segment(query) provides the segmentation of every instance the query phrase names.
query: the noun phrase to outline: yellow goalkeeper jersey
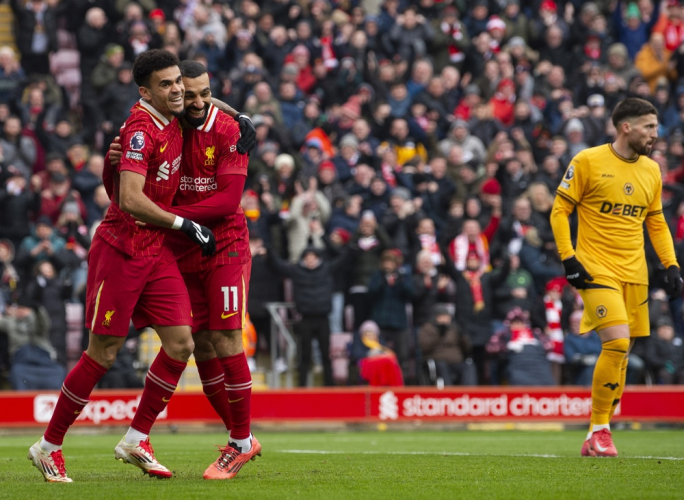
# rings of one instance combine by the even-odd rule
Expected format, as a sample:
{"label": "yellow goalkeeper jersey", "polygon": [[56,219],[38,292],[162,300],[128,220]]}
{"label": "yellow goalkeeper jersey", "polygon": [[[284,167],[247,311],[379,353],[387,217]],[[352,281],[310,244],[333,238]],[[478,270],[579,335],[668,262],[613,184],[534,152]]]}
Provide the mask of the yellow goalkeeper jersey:
{"label": "yellow goalkeeper jersey", "polygon": [[648,274],[645,256],[643,226],[645,221],[655,249],[665,267],[677,264],[670,232],[663,215],[661,197],[662,181],[658,164],[644,155],[631,160],[621,157],[609,144],[583,150],[573,158],[557,190],[557,195],[551,217],[551,221],[559,252],[563,260],[576,254],[572,246],[567,218],[576,206],[579,220],[576,256],[592,276],[610,276],[627,283],[648,284]]}

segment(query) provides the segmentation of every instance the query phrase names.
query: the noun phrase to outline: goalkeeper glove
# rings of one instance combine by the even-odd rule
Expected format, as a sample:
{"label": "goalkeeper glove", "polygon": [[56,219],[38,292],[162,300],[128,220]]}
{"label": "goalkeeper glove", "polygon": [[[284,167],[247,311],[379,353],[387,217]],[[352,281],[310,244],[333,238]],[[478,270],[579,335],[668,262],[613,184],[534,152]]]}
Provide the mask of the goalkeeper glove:
{"label": "goalkeeper glove", "polygon": [[593,277],[589,274],[581,263],[574,256],[567,259],[562,262],[564,267],[567,281],[574,287],[579,290],[587,288],[587,281],[593,281]]}
{"label": "goalkeeper glove", "polygon": [[672,264],[666,271],[664,279],[664,289],[669,296],[670,300],[674,300],[682,296],[683,286],[683,281],[681,275],[680,268]]}

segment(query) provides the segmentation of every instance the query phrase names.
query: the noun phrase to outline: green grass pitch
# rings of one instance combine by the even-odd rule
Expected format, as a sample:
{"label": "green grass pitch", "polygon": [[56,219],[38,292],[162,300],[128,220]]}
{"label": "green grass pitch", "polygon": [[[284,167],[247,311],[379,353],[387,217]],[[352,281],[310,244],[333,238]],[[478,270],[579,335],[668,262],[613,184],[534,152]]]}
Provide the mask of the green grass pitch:
{"label": "green grass pitch", "polygon": [[204,481],[201,473],[217,456],[214,445],[226,443],[222,434],[156,434],[152,439],[157,458],[176,474],[171,480],[150,479],[134,467],[114,460],[113,449],[122,434],[90,435],[69,435],[65,442],[65,459],[72,484],[47,484],[26,458],[27,450],[40,435],[0,436],[0,498],[33,499],[94,499],[98,500],[141,499],[230,498],[261,499],[399,499],[516,498],[627,499],[682,498],[684,489],[684,430],[618,431],[613,436],[621,456],[617,459],[581,458],[579,453],[585,433],[578,431],[556,432],[525,432],[439,431],[421,431],[276,433],[263,431],[257,434],[263,446],[263,456],[245,466],[236,479],[229,481]]}

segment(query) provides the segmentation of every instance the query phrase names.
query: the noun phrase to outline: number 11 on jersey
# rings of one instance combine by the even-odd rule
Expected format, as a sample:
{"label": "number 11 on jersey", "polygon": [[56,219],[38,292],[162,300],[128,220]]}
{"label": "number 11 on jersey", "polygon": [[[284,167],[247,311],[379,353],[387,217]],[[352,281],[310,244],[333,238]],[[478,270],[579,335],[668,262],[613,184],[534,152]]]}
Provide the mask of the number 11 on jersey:
{"label": "number 11 on jersey", "polygon": [[232,311],[238,311],[238,286],[232,286],[230,287],[221,287],[224,297],[224,311],[230,311],[231,309],[230,305],[232,296]]}

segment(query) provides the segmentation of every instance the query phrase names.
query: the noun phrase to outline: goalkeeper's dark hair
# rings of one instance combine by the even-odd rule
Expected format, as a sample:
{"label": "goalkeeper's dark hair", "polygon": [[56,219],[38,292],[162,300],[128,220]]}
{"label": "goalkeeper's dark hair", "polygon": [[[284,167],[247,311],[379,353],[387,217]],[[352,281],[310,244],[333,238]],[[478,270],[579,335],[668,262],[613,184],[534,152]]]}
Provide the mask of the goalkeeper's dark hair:
{"label": "goalkeeper's dark hair", "polygon": [[136,58],[132,68],[134,80],[137,85],[141,87],[149,87],[151,75],[156,71],[160,71],[173,66],[179,66],[180,62],[177,56],[168,51],[161,49],[154,49],[142,53]]}
{"label": "goalkeeper's dark hair", "polygon": [[197,61],[193,60],[182,60],[179,65],[182,76],[193,79],[207,73],[207,68],[201,63]]}
{"label": "goalkeeper's dark hair", "polygon": [[657,116],[658,114],[657,110],[652,103],[646,100],[639,98],[630,97],[625,99],[619,103],[614,110],[611,118],[612,122],[616,129],[618,128],[620,123],[626,120],[652,114]]}

